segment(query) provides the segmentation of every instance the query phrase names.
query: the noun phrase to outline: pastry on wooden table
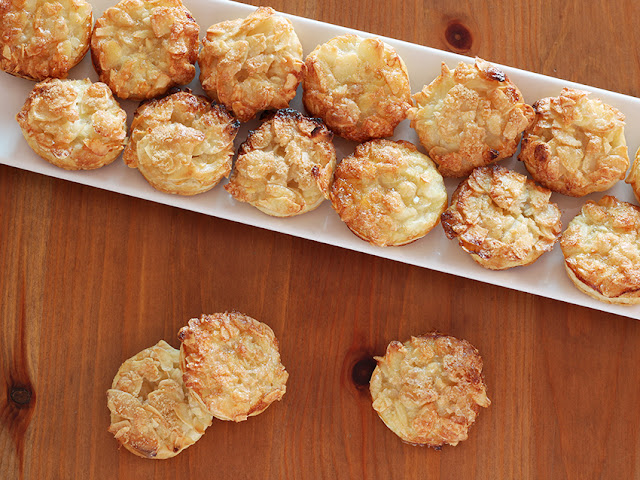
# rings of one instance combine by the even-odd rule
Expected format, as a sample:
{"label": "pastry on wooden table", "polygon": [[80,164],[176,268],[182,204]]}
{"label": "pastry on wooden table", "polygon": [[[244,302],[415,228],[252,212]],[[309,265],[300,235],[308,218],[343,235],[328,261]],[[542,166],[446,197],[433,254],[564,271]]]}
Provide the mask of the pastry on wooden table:
{"label": "pastry on wooden table", "polygon": [[550,190],[574,197],[579,197],[595,192],[607,190],[620,180],[624,179],[629,163],[624,131],[624,116],[621,112],[597,99],[588,97],[589,92],[568,88],[564,88],[558,97],[543,98],[534,104],[535,120],[525,132],[519,157],[535,180]]}
{"label": "pastry on wooden table", "polygon": [[407,112],[411,122],[428,154],[438,166],[440,173],[446,177],[465,177],[475,168],[510,157],[516,152],[522,133],[533,119],[534,115],[532,107],[526,104],[520,91],[499,68],[477,57],[474,64],[459,63],[453,71],[443,62],[440,76],[413,96],[416,105]]}
{"label": "pastry on wooden table", "polygon": [[561,213],[556,204],[550,202],[551,191],[538,186],[524,175],[509,170],[499,165],[491,165],[474,169],[469,177],[461,182],[452,197],[450,207],[440,216],[445,233],[449,239],[458,238],[460,246],[480,265],[488,269],[499,270],[532,264],[544,253],[551,250],[561,234]]}
{"label": "pastry on wooden table", "polygon": [[182,343],[180,350],[180,361],[186,386],[199,400],[203,407],[218,419],[238,422],[261,413],[273,402],[282,398],[286,390],[287,372],[281,362],[277,340],[270,327],[248,316],[235,312],[206,315],[189,320],[188,324],[179,331],[179,338]]}
{"label": "pastry on wooden table", "polygon": [[424,236],[439,222],[440,216],[447,206],[447,194],[442,176],[438,172],[434,163],[409,142],[378,139],[358,145],[354,153],[341,161],[336,170],[330,192],[330,199],[335,210],[351,231],[359,237],[376,246],[398,246],[412,242]]}
{"label": "pastry on wooden table", "polygon": [[109,430],[126,449],[141,457],[155,459],[166,459],[174,456],[197,441],[211,423],[212,417],[187,390],[184,384],[180,367],[179,351],[161,340],[158,344],[142,351],[124,362],[118,371],[107,394],[108,407],[111,413],[111,423]]}
{"label": "pastry on wooden table", "polygon": [[634,205],[619,200],[612,196],[605,196],[597,202],[587,201],[578,215],[572,220],[562,235],[560,243],[565,259],[565,268],[571,280],[579,290],[600,301],[611,304],[631,305],[640,303],[640,208]]}
{"label": "pastry on wooden table", "polygon": [[308,55],[305,62],[303,92],[303,102],[306,109],[313,115],[322,118],[329,128],[337,134],[347,139],[360,142],[372,139],[392,136],[397,125],[406,118],[406,112],[411,106],[411,96],[409,78],[405,64],[394,48],[376,38],[364,38],[350,33],[332,39],[326,43],[318,46]]}
{"label": "pastry on wooden table", "polygon": [[389,344],[384,357],[375,357],[377,365],[371,377],[370,386],[374,409],[386,425],[405,442],[414,445],[434,447],[438,449],[447,444],[454,446],[468,438],[468,430],[475,421],[481,407],[488,407],[491,403],[487,395],[482,373],[483,361],[477,350],[467,341],[436,333],[431,333],[415,337],[404,343],[394,341]]}
{"label": "pastry on wooden table", "polygon": [[198,59],[202,87],[208,95],[229,108],[240,121],[245,122],[251,119],[259,112],[265,110],[287,108],[295,93],[302,76],[303,52],[301,44],[290,21],[279,15],[271,7],[261,7],[247,17],[214,24],[207,30]]}
{"label": "pastry on wooden table", "polygon": [[49,79],[36,84],[16,118],[29,145],[36,153],[54,165],[69,170],[86,170],[99,168],[114,161],[124,147],[126,136],[126,113],[114,98],[108,86],[101,82],[93,83],[88,79],[76,80]]}
{"label": "pastry on wooden table", "polygon": [[284,109],[267,115],[267,119],[257,130],[250,132],[246,141],[242,144],[229,182],[224,188],[237,200],[249,203],[265,213],[273,216],[286,217],[301,214],[314,209],[327,197],[329,188],[336,162],[336,155],[332,140],[333,135],[324,125],[321,120],[307,117],[294,110]]}
{"label": "pastry on wooden table", "polygon": [[635,159],[632,165],[627,178],[626,183],[630,184],[634,192],[634,194],[638,202],[640,202],[640,148],[636,153]]}
{"label": "pastry on wooden table", "polygon": [[237,121],[223,106],[213,103],[204,96],[197,96],[187,91],[180,91],[159,99],[150,100],[142,104],[136,111],[132,122],[130,139],[123,154],[123,160],[130,168],[137,168],[149,183],[155,188],[165,193],[185,195],[196,195],[212,188],[230,173],[234,151],[234,141],[239,125]]}
{"label": "pastry on wooden table", "polygon": [[152,98],[166,93],[171,87],[188,83],[195,77],[195,63],[197,58],[199,27],[190,13],[180,0],[122,0],[114,6],[106,10],[96,22],[91,39],[91,50],[93,65],[101,81],[107,83],[118,97],[125,99],[140,100]]}
{"label": "pastry on wooden table", "polygon": [[69,70],[82,60],[88,49],[93,23],[92,6],[84,0],[5,0],[0,3],[0,69],[17,76],[38,81],[48,78],[66,78]]}

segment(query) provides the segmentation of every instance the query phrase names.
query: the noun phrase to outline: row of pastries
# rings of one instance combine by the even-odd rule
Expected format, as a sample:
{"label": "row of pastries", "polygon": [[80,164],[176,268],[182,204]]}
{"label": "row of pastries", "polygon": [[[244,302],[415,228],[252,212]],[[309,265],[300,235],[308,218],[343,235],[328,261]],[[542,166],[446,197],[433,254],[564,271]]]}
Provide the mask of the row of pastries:
{"label": "row of pastries", "polygon": [[[305,58],[292,23],[268,7],[259,8],[249,16],[212,25],[199,45],[199,26],[180,0],[123,0],[105,11],[92,27],[82,0],[68,4],[61,0],[56,13],[48,1],[37,7],[34,16],[51,23],[56,14],[67,27],[62,47],[53,56],[51,43],[38,40],[43,49],[30,48],[29,28],[16,35],[24,19],[20,11],[5,13],[0,31],[4,52],[0,64],[8,73],[42,81],[36,85],[17,117],[27,142],[41,157],[65,169],[94,169],[115,161],[123,149],[124,164],[137,169],[154,188],[171,194],[192,195],[205,192],[230,175],[224,187],[236,200],[251,204],[268,215],[286,217],[312,211],[327,197],[346,225],[359,237],[377,246],[400,246],[421,238],[441,222],[447,237],[454,239],[483,267],[497,270],[531,264],[560,239],[569,276],[581,290],[602,301],[625,304],[640,302],[639,208],[611,197],[588,203],[563,234],[559,209],[551,200],[551,192],[578,197],[606,190],[625,178],[629,165],[622,113],[585,92],[568,88],[531,106],[502,70],[479,58],[452,68],[443,63],[440,75],[412,97],[407,67],[396,51],[379,39],[346,34],[319,45]],[[89,48],[100,82],[61,79]],[[409,142],[385,140],[408,117],[426,154]],[[234,164],[234,141],[240,124],[262,113],[262,124],[241,144]],[[353,154],[337,163],[333,134],[358,143]],[[532,178],[513,172],[495,163],[513,156],[521,144],[520,157]],[[200,84],[210,98],[172,89],[194,79],[196,59],[200,68]],[[126,116],[116,98],[142,100],[127,135]],[[307,116],[287,107],[301,82]],[[638,198],[640,190],[640,167],[636,161],[627,179]],[[460,177],[462,181],[449,202],[442,177]]]}

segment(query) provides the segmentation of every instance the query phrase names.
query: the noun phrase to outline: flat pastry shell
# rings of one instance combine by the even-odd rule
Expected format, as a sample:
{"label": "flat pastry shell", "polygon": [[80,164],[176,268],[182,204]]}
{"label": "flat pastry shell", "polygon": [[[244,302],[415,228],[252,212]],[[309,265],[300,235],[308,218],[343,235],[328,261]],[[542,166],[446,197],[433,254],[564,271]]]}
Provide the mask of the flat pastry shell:
{"label": "flat pastry shell", "polygon": [[291,22],[284,17],[279,15],[270,7],[261,7],[247,17],[214,24],[207,30],[198,59],[201,85],[207,94],[230,109],[242,123],[248,121],[259,112],[265,110],[287,108],[294,96],[302,77],[303,49]]}
{"label": "flat pastry shell", "polygon": [[565,268],[570,278],[577,288],[591,297],[609,304],[632,305],[640,303],[640,207],[621,201],[612,196],[605,196],[597,202],[587,201],[583,206],[581,212],[571,221],[562,235],[560,243],[565,259]]}
{"label": "flat pastry shell", "polygon": [[199,26],[181,0],[122,0],[114,6],[106,10],[96,22],[91,39],[91,56],[94,67],[101,81],[109,85],[117,96],[124,99],[139,100],[149,99],[166,93],[171,87],[188,83],[194,78],[198,47]]}
{"label": "flat pastry shell", "polygon": [[204,96],[197,96],[187,91],[180,91],[159,99],[153,99],[142,104],[136,111],[131,126],[130,138],[123,155],[123,160],[130,168],[137,168],[149,183],[156,189],[169,194],[194,195],[208,191],[228,175],[231,169],[234,150],[234,142],[239,126],[237,120],[221,105],[213,103]]}
{"label": "flat pastry shell", "polygon": [[320,117],[333,132],[349,140],[361,142],[373,139],[392,136],[397,125],[406,118],[407,111],[411,106],[411,96],[408,72],[402,59],[393,48],[377,38],[364,38],[350,33],[332,39],[326,43],[318,46],[308,55],[305,61],[303,89],[303,102],[306,109],[314,116]]}
{"label": "flat pastry shell", "polygon": [[126,137],[126,113],[115,100],[108,86],[100,82],[92,83],[89,79],[75,80],[49,79],[36,84],[16,118],[29,145],[36,153],[54,165],[67,170],[87,170],[99,168],[114,161],[123,149]]}
{"label": "flat pastry shell", "polygon": [[272,216],[285,217],[302,214],[317,208],[327,196],[336,163],[335,149],[332,142],[333,135],[324,125],[320,119],[312,119],[290,109],[283,109],[269,115],[264,123],[256,130],[250,132],[246,141],[242,144],[229,182],[224,188],[237,200],[250,203],[261,211]]}
{"label": "flat pastry shell", "polygon": [[468,430],[475,421],[481,407],[487,407],[491,404],[486,394],[486,387],[482,375],[483,362],[477,350],[467,341],[436,333],[413,337],[404,344],[396,341],[390,343],[384,357],[375,357],[377,364],[370,382],[373,407],[385,424],[405,442],[409,444],[439,448],[446,444],[455,445],[468,438]]}
{"label": "flat pastry shell", "polygon": [[108,429],[126,449],[143,458],[160,459],[171,458],[198,440],[212,421],[211,415],[199,405],[185,387],[179,364],[179,351],[161,340],[158,344],[142,351],[124,362],[118,371],[107,394],[107,401],[111,414],[111,425]]}
{"label": "flat pastry shell", "polygon": [[216,418],[238,422],[263,412],[271,403],[282,398],[286,390],[287,373],[281,362],[277,340],[272,330],[265,324],[238,312],[229,312],[203,316],[191,319],[179,332],[179,338],[182,342],[180,350],[180,362],[184,375],[185,385],[199,400],[204,407]]}
{"label": "flat pastry shell", "polygon": [[522,133],[533,119],[534,115],[532,107],[526,104],[520,91],[499,68],[477,57],[473,65],[460,62],[453,71],[443,62],[440,76],[413,96],[416,105],[407,114],[411,122],[428,154],[438,166],[440,173],[446,177],[461,177],[469,175],[473,169],[510,157],[516,152]]}
{"label": "flat pastry shell", "polygon": [[589,98],[589,92],[568,88],[564,88],[558,97],[543,98],[534,104],[535,120],[524,133],[521,150],[518,158],[523,162],[534,180],[553,191],[575,197],[579,197],[595,192],[607,190],[620,180],[624,179],[629,165],[629,161],[624,131],[624,116],[620,111],[596,98]]}
{"label": "flat pastry shell", "polygon": [[538,186],[524,175],[509,170],[499,165],[491,165],[474,169],[468,178],[462,181],[452,196],[451,204],[441,217],[442,223],[445,233],[449,239],[457,238],[461,247],[472,256],[473,260],[488,269],[501,270],[517,266],[524,266],[533,263],[545,252],[551,250],[561,234],[561,213],[556,204],[550,202],[551,191]]}
{"label": "flat pastry shell", "polygon": [[333,207],[351,231],[361,238],[376,246],[395,246],[404,245],[422,237],[435,227],[447,205],[447,194],[443,179],[430,159],[409,142],[377,139],[358,145],[354,153],[342,160],[336,169],[330,191],[330,197]]}
{"label": "flat pastry shell", "polygon": [[48,78],[66,78],[69,70],[81,61],[88,50],[93,23],[92,6],[84,0],[4,0],[0,5],[0,69],[17,76],[38,81]]}

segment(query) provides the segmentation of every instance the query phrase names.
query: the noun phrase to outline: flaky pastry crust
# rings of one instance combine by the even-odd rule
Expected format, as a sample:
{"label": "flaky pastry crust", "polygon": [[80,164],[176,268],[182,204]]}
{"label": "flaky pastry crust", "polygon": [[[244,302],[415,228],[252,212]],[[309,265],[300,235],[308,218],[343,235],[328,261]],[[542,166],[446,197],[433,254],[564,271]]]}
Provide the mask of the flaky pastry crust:
{"label": "flaky pastry crust", "polygon": [[535,120],[524,134],[519,158],[536,181],[553,191],[575,197],[579,197],[595,192],[607,190],[620,180],[624,179],[629,162],[624,131],[624,116],[621,112],[597,99],[588,98],[589,92],[568,88],[564,88],[558,97],[544,98],[533,104],[536,113]]}
{"label": "flaky pastry crust", "polygon": [[390,342],[384,357],[375,357],[377,364],[370,381],[370,390],[373,401],[373,407],[385,424],[405,442],[410,444],[439,448],[446,444],[454,446],[468,438],[468,430],[475,421],[481,407],[487,408],[490,404],[482,374],[483,363],[478,351],[467,341],[435,333],[430,333],[422,336],[412,338],[403,344],[397,341]]}
{"label": "flaky pastry crust", "polygon": [[474,168],[492,163],[511,156],[515,153],[523,131],[534,118],[533,108],[526,104],[520,91],[508,78],[504,72],[485,60],[476,57],[473,65],[461,62],[452,72],[443,61],[440,76],[413,96],[416,106],[407,111],[412,126],[418,134],[420,141],[445,177],[460,177],[468,175]]}
{"label": "flaky pastry crust", "polygon": [[294,110],[284,109],[276,112],[256,130],[251,132],[246,141],[242,144],[229,182],[224,188],[237,200],[250,203],[263,212],[273,216],[286,217],[301,214],[314,209],[327,197],[336,162],[335,150],[332,141],[333,134],[324,126],[321,120],[307,117]]}
{"label": "flaky pastry crust", "polygon": [[107,394],[108,407],[111,412],[111,423],[109,430],[126,449],[141,457],[155,459],[164,459],[172,457],[198,440],[212,421],[212,416],[199,405],[185,388],[179,364],[179,351],[161,340],[154,346],[146,349],[124,362],[118,371]]}
{"label": "flaky pastry crust", "polygon": [[631,305],[640,303],[640,207],[621,201],[612,196],[605,196],[597,202],[587,201],[579,214],[572,220],[562,235],[560,243],[565,259],[565,268],[571,280],[582,292],[601,301],[611,304]]}
{"label": "flaky pastry crust", "polygon": [[180,91],[159,99],[155,99],[144,103],[136,110],[131,127],[131,135],[123,156],[124,163],[133,168],[137,168],[153,187],[165,193],[185,195],[194,195],[210,190],[230,173],[234,151],[234,140],[240,124],[226,110],[223,106],[213,103],[204,96],[197,96],[185,91]]}
{"label": "flaky pastry crust", "polygon": [[38,81],[48,78],[66,78],[69,70],[81,61],[89,48],[89,41],[93,23],[92,6],[84,0],[1,0],[0,5],[0,69],[17,76]]}
{"label": "flaky pastry crust", "polygon": [[122,150],[126,137],[126,113],[118,104],[107,85],[100,83],[92,83],[89,79],[75,80],[49,79],[36,84],[16,118],[29,145],[36,153],[54,165],[69,170],[87,170],[99,168],[114,161]]}
{"label": "flaky pastry crust", "polygon": [[496,165],[475,168],[470,176],[461,183],[453,194],[450,207],[442,214],[441,220],[445,233],[449,239],[458,238],[460,246],[480,265],[488,269],[499,270],[532,264],[545,252],[551,250],[561,234],[561,213],[556,204],[550,202],[551,191],[536,185],[525,176]]}
{"label": "flaky pastry crust", "polygon": [[442,177],[429,157],[420,153],[414,145],[405,141],[394,141],[378,139],[358,145],[354,153],[341,161],[336,170],[330,192],[330,199],[335,210],[353,233],[374,245],[381,246],[398,246],[412,242],[425,235],[438,223],[440,216],[447,206],[447,194]]}
{"label": "flaky pastry crust", "polygon": [[199,54],[200,78],[203,88],[208,95],[227,106],[242,122],[250,121],[259,111],[286,108],[294,97],[302,76],[303,52],[301,44],[289,20],[279,15],[270,7],[261,7],[246,18],[222,22],[211,26],[202,41],[203,47]]}
{"label": "flaky pastry crust", "polygon": [[185,384],[207,410],[218,419],[239,422],[262,412],[273,402],[282,398],[286,390],[287,373],[281,362],[277,340],[272,330],[265,324],[237,312],[206,315],[192,319],[178,332],[181,341],[180,358]]}
{"label": "flaky pastry crust", "polygon": [[337,134],[347,139],[359,142],[393,135],[395,127],[406,118],[406,113],[411,105],[409,77],[405,64],[393,48],[376,38],[364,38],[351,34],[346,34],[332,39],[327,43],[317,46],[307,57],[305,62],[303,92],[303,102],[306,109],[313,115],[322,118],[329,128]]}
{"label": "flaky pastry crust", "polygon": [[91,50],[93,65],[101,81],[109,85],[117,96],[124,99],[141,100],[152,98],[164,94],[173,86],[187,84],[194,78],[198,47],[199,27],[190,13],[180,0],[122,0],[114,6],[106,10],[96,22],[91,39]]}
{"label": "flaky pastry crust", "polygon": [[632,165],[627,178],[625,181],[626,183],[630,184],[634,192],[634,194],[638,202],[640,202],[640,147],[636,152],[635,159]]}

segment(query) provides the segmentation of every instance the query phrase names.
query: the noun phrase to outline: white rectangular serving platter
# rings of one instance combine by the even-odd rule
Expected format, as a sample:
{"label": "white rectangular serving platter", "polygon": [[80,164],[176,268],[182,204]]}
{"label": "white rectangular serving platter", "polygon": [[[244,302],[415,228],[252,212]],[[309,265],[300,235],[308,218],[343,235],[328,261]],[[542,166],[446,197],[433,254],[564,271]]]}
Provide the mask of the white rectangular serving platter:
{"label": "white rectangular serving platter", "polygon": [[[292,235],[418,266],[629,317],[640,319],[640,305],[630,307],[610,305],[594,300],[578,291],[565,274],[562,254],[558,245],[532,265],[503,271],[489,271],[479,266],[453,241],[448,241],[439,225],[424,238],[406,246],[381,248],[372,246],[353,235],[341,221],[328,202],[324,202],[317,210],[297,217],[282,219],[268,216],[248,205],[237,202],[219,185],[209,192],[193,197],[183,197],[164,194],[153,189],[135,169],[130,169],[119,159],[109,166],[93,171],[71,172],[54,167],[33,153],[24,140],[15,118],[34,84],[29,81],[0,73],[0,89],[3,93],[3,107],[0,113],[0,163],[35,172],[209,215]],[[591,91],[597,97],[621,110],[626,116],[626,133],[630,155],[634,154],[640,142],[637,130],[640,126],[640,99],[503,66],[510,79],[521,89],[526,100],[530,104],[543,97],[557,95],[564,86],[571,86]],[[382,38],[398,51],[408,67],[413,94],[439,75],[442,60],[454,67],[459,61],[471,62],[468,57],[388,38]],[[243,17],[254,11],[255,7],[223,0],[184,0],[200,27],[202,37],[210,25],[224,20]],[[305,56],[317,45],[335,36],[350,32],[366,36],[371,34],[295,16],[286,15],[293,23],[302,43]],[[578,212],[586,199],[598,200],[604,193],[577,199],[554,194],[552,200],[558,204],[563,213],[562,221],[564,227]],[[72,71],[69,78],[97,78],[88,56]],[[622,181],[605,193],[635,204],[631,188]],[[396,129],[395,139],[405,139],[419,145],[415,132],[411,130],[407,120]],[[339,160],[352,152],[356,144],[339,139],[335,141]],[[95,19],[117,1],[92,0]],[[515,156],[501,164],[522,173],[526,172]],[[258,125],[255,121],[242,126],[235,145],[244,141],[248,130]],[[137,103],[124,101],[122,105],[127,111],[129,124]],[[299,91],[291,105],[294,109],[303,110]],[[447,179],[447,187],[450,197],[459,180]],[[197,78],[188,86],[196,93],[202,93]]]}

